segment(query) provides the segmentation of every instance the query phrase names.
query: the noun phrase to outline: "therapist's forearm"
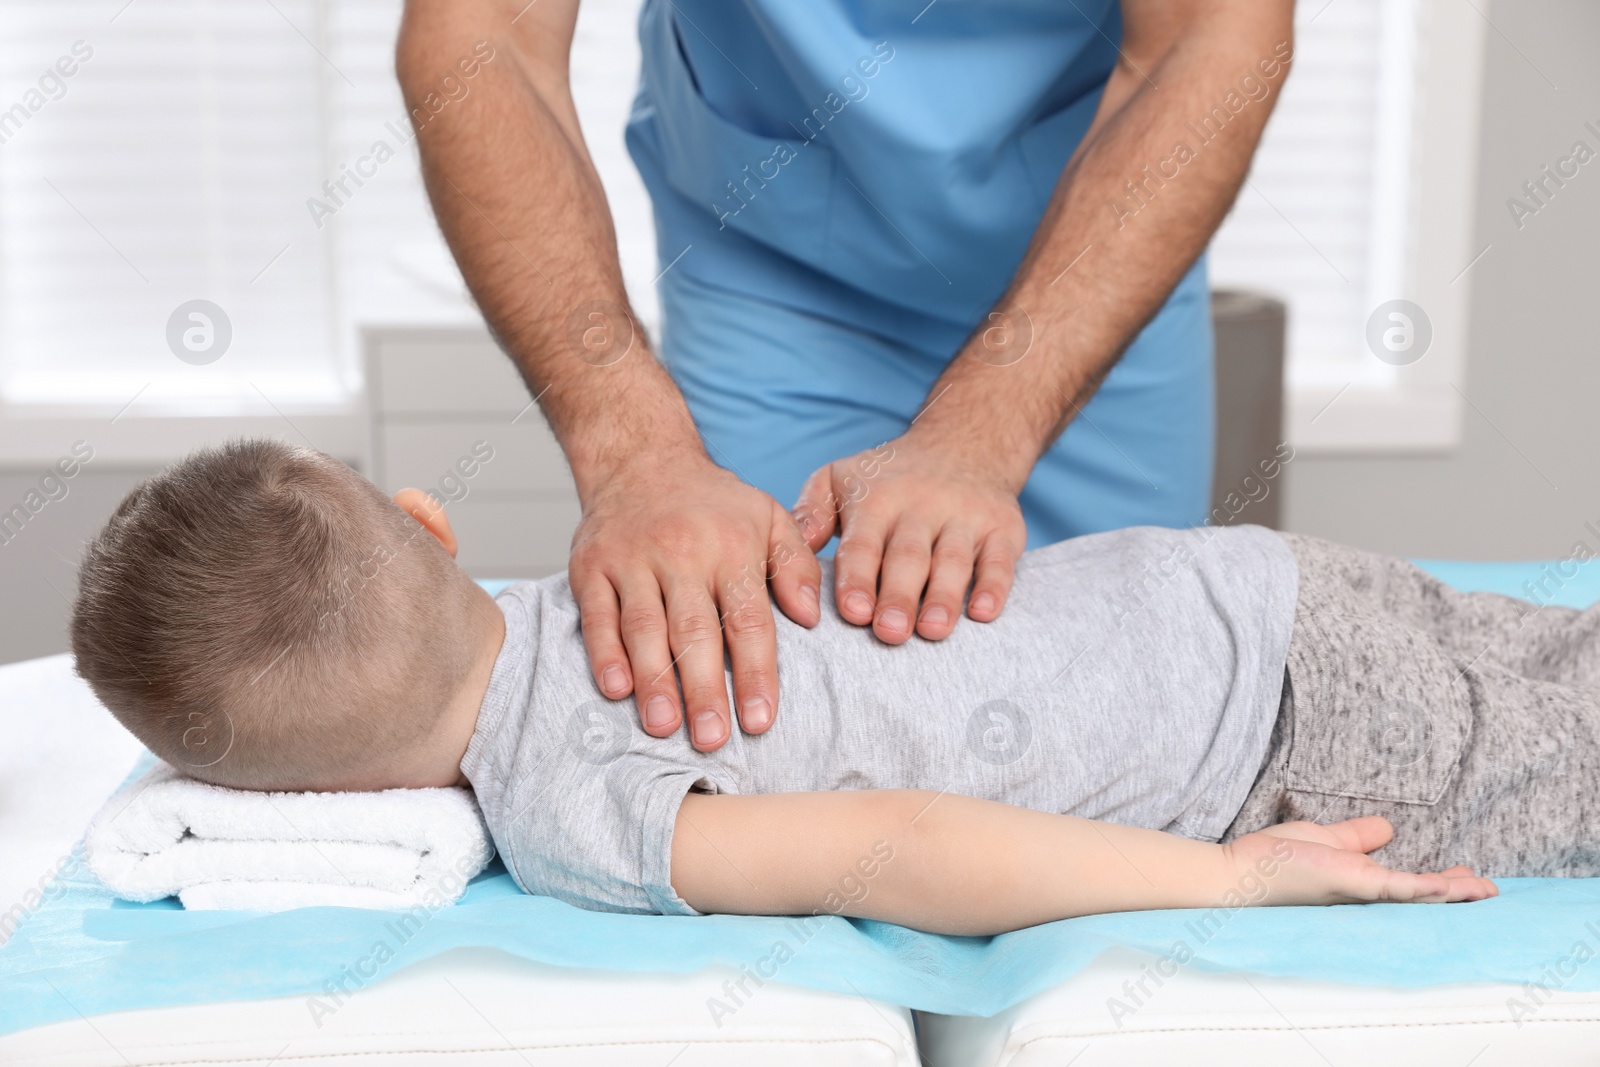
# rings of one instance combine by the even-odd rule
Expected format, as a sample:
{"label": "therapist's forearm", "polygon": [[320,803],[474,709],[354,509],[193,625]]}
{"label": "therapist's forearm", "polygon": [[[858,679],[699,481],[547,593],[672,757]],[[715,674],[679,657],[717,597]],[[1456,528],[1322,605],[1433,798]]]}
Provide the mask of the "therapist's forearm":
{"label": "therapist's forearm", "polygon": [[[397,54],[397,69],[409,108],[417,108],[458,60],[486,40],[497,54],[471,81],[469,94],[428,122],[418,133],[423,176],[441,228],[486,319],[536,395],[568,455],[580,495],[587,499],[592,488],[643,452],[666,464],[684,456],[705,457],[676,386],[650,353],[644,332],[615,313],[591,321],[585,308],[627,309],[611,216],[601,183],[582,138],[566,75],[576,2],[556,0],[530,5],[524,0],[410,0],[406,6]],[[606,349],[582,359],[575,339],[588,329],[632,332],[632,348],[620,359]]]}
{"label": "therapist's forearm", "polygon": [[820,618],[820,567],[783,505],[710,460],[682,395],[628,314],[611,219],[600,179],[585,148],[567,77],[578,0],[408,0],[397,52],[397,69],[409,105],[425,101],[459,58],[487,40],[498,54],[475,75],[469,91],[429,120],[418,133],[423,175],[442,230],[482,311],[540,403],[569,461],[582,507],[567,568],[594,683],[612,701],[632,696],[644,730],[662,738],[687,723],[695,747],[709,752],[733,737],[727,669],[742,731],[753,735],[771,727],[780,701],[773,601],[794,621],[810,627]]}
{"label": "therapist's forearm", "polygon": [[[1149,0],[1124,4],[1127,36],[1093,124],[1066,169],[1009,290],[930,391],[930,405],[907,436],[933,449],[951,446],[979,459],[1002,480],[1020,490],[1034,464],[1090,396],[1132,338],[1152,318],[1210,239],[1243,183],[1251,157],[1287,73],[1292,46],[1291,5],[1274,0],[1152,6]],[[1194,130],[1217,107],[1228,121],[1205,142]],[[1186,163],[1170,163],[1180,141],[1192,151]],[[1247,74],[1257,87],[1254,100],[1240,86]]]}

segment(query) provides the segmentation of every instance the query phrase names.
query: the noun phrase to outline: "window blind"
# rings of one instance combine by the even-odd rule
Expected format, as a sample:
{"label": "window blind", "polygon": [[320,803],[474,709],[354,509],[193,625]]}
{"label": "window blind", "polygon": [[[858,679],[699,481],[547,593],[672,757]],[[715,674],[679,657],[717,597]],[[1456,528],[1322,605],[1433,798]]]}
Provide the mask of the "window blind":
{"label": "window blind", "polygon": [[[311,410],[348,403],[361,390],[358,332],[362,325],[472,321],[476,316],[434,222],[420,179],[416,146],[392,68],[402,0],[144,0],[65,4],[42,0],[10,0],[0,38],[0,108],[19,107],[0,114],[0,396],[9,404],[120,406],[137,396],[139,413],[218,413],[249,409]],[[581,9],[572,62],[579,113],[618,222],[626,281],[647,329],[654,324],[654,246],[647,198],[623,148],[622,132],[637,77],[636,0],[588,0]],[[226,352],[209,362],[176,358],[167,335],[173,311],[198,298],[221,307],[233,334]],[[71,76],[38,80],[77,43],[88,53]]]}
{"label": "window blind", "polygon": [[1289,304],[1289,373],[1291,385],[1384,384],[1392,370],[1369,355],[1362,340],[1367,316],[1378,303],[1404,295],[1411,182],[1412,103],[1416,84],[1416,9],[1412,0],[1315,0],[1297,5],[1294,66],[1252,164],[1249,179],[1210,247],[1213,286],[1259,290],[1281,297]]}
{"label": "window blind", "polygon": [[[329,357],[332,302],[326,248],[312,239],[285,248],[302,212],[300,193],[320,180],[322,149],[316,124],[320,59],[303,37],[317,35],[317,8],[308,0],[239,5],[225,0],[148,0],[65,4],[44,0],[9,0],[0,45],[0,136],[0,388],[9,402],[121,405],[137,394],[151,407],[253,397],[257,389],[283,403],[328,402],[343,390],[337,366]],[[180,305],[203,298],[224,309],[232,332],[228,349],[208,364],[180,360],[168,344],[168,320]],[[76,46],[80,61],[71,77],[48,77]]]}

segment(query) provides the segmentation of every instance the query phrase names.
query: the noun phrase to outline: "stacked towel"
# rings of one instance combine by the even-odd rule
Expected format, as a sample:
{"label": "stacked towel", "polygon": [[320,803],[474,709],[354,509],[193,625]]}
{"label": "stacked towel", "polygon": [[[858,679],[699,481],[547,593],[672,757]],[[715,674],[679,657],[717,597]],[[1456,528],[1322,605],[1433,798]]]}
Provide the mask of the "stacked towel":
{"label": "stacked towel", "polygon": [[385,909],[436,908],[455,901],[493,856],[493,847],[472,793],[462,788],[401,789],[366,793],[266,793],[226,789],[187,778],[168,765],[160,763],[115,795],[93,819],[84,841],[89,865],[102,882],[120,897],[142,903],[176,895],[186,908],[274,911],[325,905]]}

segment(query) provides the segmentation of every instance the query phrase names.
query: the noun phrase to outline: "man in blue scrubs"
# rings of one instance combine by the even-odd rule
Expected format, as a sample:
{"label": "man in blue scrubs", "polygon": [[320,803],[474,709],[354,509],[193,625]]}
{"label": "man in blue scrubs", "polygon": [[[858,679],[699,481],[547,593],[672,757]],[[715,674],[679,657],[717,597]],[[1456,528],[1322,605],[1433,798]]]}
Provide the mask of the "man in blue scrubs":
{"label": "man in blue scrubs", "polygon": [[626,139],[654,202],[664,315],[659,360],[627,311],[609,211],[576,120],[566,71],[578,0],[408,0],[397,60],[409,107],[428,118],[417,139],[438,220],[487,319],[536,394],[570,462],[584,509],[569,571],[597,684],[613,700],[634,694],[646,731],[662,737],[687,720],[695,747],[714,750],[731,734],[724,651],[742,729],[765,731],[780,706],[770,593],[790,621],[812,626],[820,614],[818,552],[838,533],[834,595],[842,615],[888,642],[946,637],[964,613],[981,624],[1000,614],[1023,548],[1130,524],[1192,525],[1205,521],[1212,459],[1212,353],[1204,248],[1239,189],[1292,57],[1292,0],[645,0],[639,23],[644,69]]}

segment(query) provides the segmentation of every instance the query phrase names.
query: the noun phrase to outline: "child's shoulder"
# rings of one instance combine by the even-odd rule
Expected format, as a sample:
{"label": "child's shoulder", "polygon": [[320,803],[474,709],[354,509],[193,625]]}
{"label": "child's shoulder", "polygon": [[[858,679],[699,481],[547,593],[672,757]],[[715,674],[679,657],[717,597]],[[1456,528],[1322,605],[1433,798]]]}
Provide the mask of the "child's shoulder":
{"label": "child's shoulder", "polygon": [[491,594],[503,609],[513,605],[526,609],[532,609],[543,603],[552,604],[575,603],[566,570],[546,576],[533,579],[501,580],[479,580],[478,584]]}

